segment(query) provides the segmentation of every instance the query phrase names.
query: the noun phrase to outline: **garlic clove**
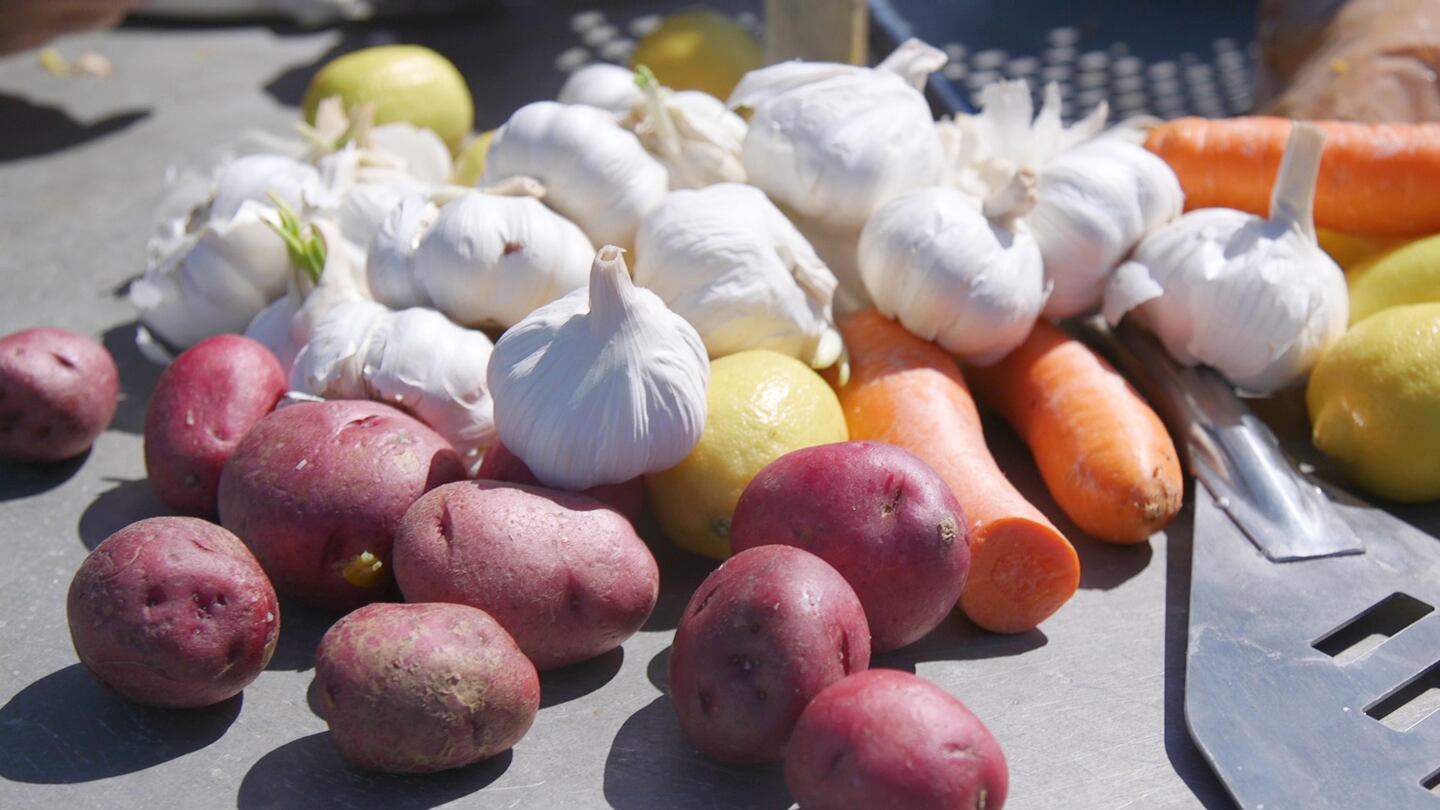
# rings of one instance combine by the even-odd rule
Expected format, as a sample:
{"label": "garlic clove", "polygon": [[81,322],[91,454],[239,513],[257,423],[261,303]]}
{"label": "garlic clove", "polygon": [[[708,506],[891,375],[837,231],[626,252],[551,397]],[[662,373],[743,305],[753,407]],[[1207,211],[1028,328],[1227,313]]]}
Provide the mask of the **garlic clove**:
{"label": "garlic clove", "polygon": [[423,233],[413,257],[413,279],[425,296],[450,318],[465,326],[511,326],[538,307],[586,284],[594,249],[580,228],[533,198],[470,192],[440,208],[432,227]]}
{"label": "garlic clove", "polygon": [[698,442],[705,422],[708,361],[700,336],[684,319],[668,310],[656,294],[634,285],[619,248],[609,244],[597,252],[587,286],[534,311],[500,338],[491,357],[489,376],[498,438],[547,486],[576,490],[629,480],[641,474],[669,468],[684,459]]}
{"label": "garlic clove", "polygon": [[[991,365],[1026,339],[1048,296],[1039,249],[1018,214],[1029,204],[1029,172],[1014,175],[1012,182],[984,203],[954,188],[936,187],[910,192],[880,207],[865,226],[859,242],[860,269],[867,289],[881,312],[900,321],[908,330],[978,365]],[[988,208],[997,218],[986,218],[981,208]]]}
{"label": "garlic clove", "polygon": [[820,369],[836,363],[842,350],[833,322],[832,304],[838,282],[807,241],[758,188],[742,184],[722,183],[700,189],[673,191],[645,221],[637,237],[636,283],[656,293],[672,311],[686,319],[700,334],[712,359],[751,349],[768,349],[798,358]]}
{"label": "garlic clove", "polygon": [[577,70],[567,78],[555,100],[562,104],[591,106],[612,114],[618,119],[629,115],[636,106],[644,103],[645,96],[636,83],[634,73],[629,69],[606,63],[592,63]]}
{"label": "garlic clove", "polygon": [[451,175],[453,163],[448,146],[434,131],[404,122],[393,122],[375,127],[370,133],[370,145],[372,149],[386,154],[396,159],[405,175],[418,182],[431,185],[445,183]]}
{"label": "garlic clove", "polygon": [[1085,315],[1100,306],[1108,276],[1143,236],[1180,215],[1184,197],[1173,171],[1162,160],[1141,147],[1116,138],[1102,137],[1067,150],[1045,165],[1040,173],[1037,204],[1026,220],[1045,257],[1046,275],[1056,288],[1043,314],[1053,319]]}
{"label": "garlic clove", "polygon": [[668,171],[650,155],[632,132],[623,129],[611,116],[596,108],[543,101],[523,106],[497,131],[488,151],[481,186],[493,185],[509,177],[526,176],[539,180],[548,189],[544,204],[576,224],[595,243],[610,243],[625,248],[632,246],[641,218],[657,205],[668,189]]}
{"label": "garlic clove", "polygon": [[749,178],[775,201],[802,216],[834,227],[858,229],[881,204],[907,191],[940,182],[944,167],[944,153],[928,105],[914,83],[927,65],[943,64],[944,54],[917,41],[905,44],[891,69],[797,62],[782,63],[746,73],[727,102],[731,108],[750,107],[753,112],[740,157]]}
{"label": "garlic clove", "polygon": [[236,216],[244,203],[251,202],[269,206],[272,193],[296,211],[305,210],[310,199],[322,193],[323,186],[319,172],[312,166],[286,157],[262,154],[238,157],[225,166],[219,174],[208,216],[214,220],[227,220]]}
{"label": "garlic clove", "polygon": [[366,261],[367,280],[376,300],[390,307],[401,309],[418,306],[432,306],[431,298],[415,274],[415,258],[419,245],[439,217],[440,209],[422,193],[410,193],[403,196],[393,205],[369,243]]}

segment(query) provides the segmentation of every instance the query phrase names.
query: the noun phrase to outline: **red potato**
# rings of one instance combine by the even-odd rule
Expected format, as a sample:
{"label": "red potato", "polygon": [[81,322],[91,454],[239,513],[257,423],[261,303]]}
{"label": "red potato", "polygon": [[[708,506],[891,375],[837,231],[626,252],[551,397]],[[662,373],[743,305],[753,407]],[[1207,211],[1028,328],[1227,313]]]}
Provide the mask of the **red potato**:
{"label": "red potato", "polygon": [[795,727],[785,762],[785,780],[793,798],[806,810],[1001,810],[1008,792],[1008,770],[1002,750],[985,725],[958,700],[928,680],[901,671],[877,669],[851,675],[824,690],[807,707]]}
{"label": "red potato", "polygon": [[86,335],[59,328],[35,328],[15,332],[0,339],[0,457],[26,462],[58,462],[84,453],[111,422],[118,404],[119,374],[115,361],[103,345]]}
{"label": "red potato", "polygon": [[[536,486],[544,486],[522,460],[496,440],[487,450],[475,478]],[[618,511],[635,525],[642,519],[645,505],[645,491],[643,477],[638,477],[622,483],[597,486],[583,491],[583,495],[588,495]]]}
{"label": "red potato", "polygon": [[144,435],[145,462],[149,483],[161,500],[177,511],[200,516],[210,516],[216,513],[219,481],[223,465],[243,437],[262,417],[271,412],[286,390],[286,376],[272,352],[259,342],[239,335],[222,334],[204,340],[179,355],[162,373],[149,403]]}
{"label": "red potato", "polygon": [[795,723],[810,700],[830,684],[869,666],[870,639],[861,602],[835,569],[815,555],[791,546],[771,545],[739,552],[710,574],[693,595],[677,626],[669,661],[669,694],[685,734],[702,752],[718,760],[742,765],[780,760]]}
{"label": "red potato", "polygon": [[479,479],[441,486],[417,500],[399,524],[393,553],[396,579],[407,602],[460,602],[486,611],[503,625],[538,669],[543,671],[595,657],[619,646],[643,626],[658,598],[659,571],[651,552],[622,515],[587,495]]}
{"label": "red potato", "polygon": [[742,493],[733,517],[730,538],[734,551],[774,544],[794,546],[813,553],[832,565],[849,583],[865,608],[874,652],[894,650],[918,640],[945,619],[959,599],[970,565],[968,523],[952,491],[933,469],[911,453],[883,442],[853,441],[802,449],[786,454],[762,469]]}
{"label": "red potato", "polygon": [[537,671],[502,627],[484,611],[461,605],[374,603],[341,618],[323,637],[316,654],[315,693],[318,711],[329,725],[333,740],[346,759],[363,768],[394,773],[426,773],[464,766],[493,756],[514,746],[530,729],[539,707],[540,689]]}
{"label": "red potato", "polygon": [[465,478],[464,464],[454,449],[429,427],[391,407],[374,402],[340,400],[294,404],[276,410],[256,424],[235,448],[221,475],[218,498],[220,522],[246,542],[278,588],[320,608],[346,610],[393,595],[390,554],[396,528],[410,505],[430,488]]}
{"label": "red potato", "polygon": [[274,589],[250,551],[233,534],[207,521],[186,517],[155,517],[132,524],[105,539],[82,563],[71,584],[66,604],[72,641],[82,663],[101,681],[128,699],[153,706],[185,708],[212,705],[236,695],[263,671],[274,651],[280,628],[280,612]]}

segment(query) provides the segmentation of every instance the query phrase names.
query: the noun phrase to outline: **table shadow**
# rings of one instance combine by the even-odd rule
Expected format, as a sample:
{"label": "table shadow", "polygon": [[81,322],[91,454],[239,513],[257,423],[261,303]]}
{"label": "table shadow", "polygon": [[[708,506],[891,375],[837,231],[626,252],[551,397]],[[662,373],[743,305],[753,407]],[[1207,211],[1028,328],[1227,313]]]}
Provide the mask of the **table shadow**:
{"label": "table shadow", "polygon": [[1231,810],[1235,806],[1202,754],[1189,735],[1186,723],[1184,704],[1193,540],[1193,502],[1188,502],[1167,531],[1167,558],[1164,638],[1163,739],[1166,756],[1177,774],[1206,810]]}
{"label": "table shadow", "polygon": [[581,698],[598,690],[613,680],[622,667],[624,659],[624,647],[619,647],[594,658],[556,669],[540,673],[541,709],[566,703]]}
{"label": "table shadow", "polygon": [[150,398],[164,368],[146,359],[140,352],[135,342],[136,332],[139,325],[137,321],[114,327],[106,331],[102,338],[103,344],[115,360],[120,373],[120,396],[116,412],[109,429],[116,430],[135,435],[143,435]]}
{"label": "table shadow", "polygon": [[792,806],[780,763],[746,767],[725,765],[702,756],[683,735],[668,698],[663,694],[630,716],[617,733],[606,760],[603,784],[604,799],[616,810],[680,810],[721,807],[731,810],[783,810]]}
{"label": "table shadow", "polygon": [[243,699],[241,694],[212,707],[184,710],[155,709],[131,703],[99,684],[81,664],[74,664],[47,675],[22,689],[0,711],[0,777],[11,781],[42,784],[70,784],[88,782],[137,772],[199,750],[220,739],[239,714]]}
{"label": "table shadow", "polygon": [[317,648],[326,631],[343,616],[343,612],[325,610],[300,602],[285,594],[280,594],[281,629],[275,652],[267,666],[267,670],[293,671],[302,672],[313,668]]}
{"label": "table shadow", "polygon": [[84,464],[91,452],[88,448],[84,453],[73,458],[58,462],[41,464],[21,463],[8,460],[0,460],[0,503],[21,499],[44,493],[61,485],[72,478]]}
{"label": "table shadow", "polygon": [[1039,628],[1016,634],[998,634],[989,632],[977,626],[960,611],[955,609],[943,622],[920,640],[899,649],[887,652],[872,654],[870,668],[897,669],[914,673],[918,664],[945,661],[962,661],[1015,656],[1041,648],[1048,643],[1048,637]]}
{"label": "table shadow", "polygon": [[479,791],[499,778],[510,766],[513,754],[508,751],[474,765],[432,774],[386,774],[359,769],[343,760],[327,732],[320,732],[288,742],[261,757],[243,777],[236,799],[236,806],[242,810],[273,810],[277,808],[372,807],[390,810],[428,810]]}
{"label": "table shadow", "polygon": [[58,107],[40,104],[18,96],[0,93],[0,120],[6,123],[0,130],[0,164],[21,159],[37,157],[62,151],[121,131],[148,117],[152,111],[148,109],[138,109],[115,113],[90,124],[81,123]]}
{"label": "table shadow", "polygon": [[113,533],[141,519],[172,514],[168,506],[161,501],[145,478],[131,480],[108,477],[101,479],[112,484],[111,488],[99,494],[83,511],[77,523],[77,532],[83,544],[91,551]]}

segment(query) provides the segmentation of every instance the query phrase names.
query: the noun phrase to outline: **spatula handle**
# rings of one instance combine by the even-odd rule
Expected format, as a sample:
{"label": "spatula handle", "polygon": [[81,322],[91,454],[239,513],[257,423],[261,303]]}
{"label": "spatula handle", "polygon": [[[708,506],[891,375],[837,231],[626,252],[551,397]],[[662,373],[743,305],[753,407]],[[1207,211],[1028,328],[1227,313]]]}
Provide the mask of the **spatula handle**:
{"label": "spatula handle", "polygon": [[1362,552],[1362,543],[1319,488],[1295,471],[1281,451],[1273,434],[1249,409],[1220,375],[1205,367],[1184,368],[1176,364],[1155,339],[1125,324],[1113,331],[1094,320],[1084,326],[1156,408],[1181,445],[1191,473],[1207,487],[1223,509],[1270,560],[1280,562]]}

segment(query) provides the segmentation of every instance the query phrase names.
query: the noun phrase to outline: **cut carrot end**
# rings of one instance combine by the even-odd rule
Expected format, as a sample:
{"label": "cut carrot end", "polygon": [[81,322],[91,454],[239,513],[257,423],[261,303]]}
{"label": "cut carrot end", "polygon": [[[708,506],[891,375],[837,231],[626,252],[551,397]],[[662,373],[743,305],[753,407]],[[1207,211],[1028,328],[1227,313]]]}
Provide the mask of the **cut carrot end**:
{"label": "cut carrot end", "polygon": [[1035,628],[1069,600],[1079,586],[1080,564],[1073,546],[1055,528],[1025,518],[1007,518],[981,526],[974,534],[970,574],[960,600],[960,607],[975,624],[989,631],[999,633],[1021,633]]}

